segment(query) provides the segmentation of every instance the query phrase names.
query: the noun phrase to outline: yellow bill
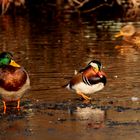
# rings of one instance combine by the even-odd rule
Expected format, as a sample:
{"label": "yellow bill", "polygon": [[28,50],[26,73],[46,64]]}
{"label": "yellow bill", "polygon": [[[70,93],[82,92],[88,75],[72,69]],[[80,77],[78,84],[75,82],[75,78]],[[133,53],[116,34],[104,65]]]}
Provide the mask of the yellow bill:
{"label": "yellow bill", "polygon": [[120,32],[116,34],[115,37],[116,38],[121,37],[119,36],[123,36],[121,32]]}
{"label": "yellow bill", "polygon": [[14,60],[11,60],[10,64],[8,64],[14,67],[20,67],[19,63],[18,65]]}

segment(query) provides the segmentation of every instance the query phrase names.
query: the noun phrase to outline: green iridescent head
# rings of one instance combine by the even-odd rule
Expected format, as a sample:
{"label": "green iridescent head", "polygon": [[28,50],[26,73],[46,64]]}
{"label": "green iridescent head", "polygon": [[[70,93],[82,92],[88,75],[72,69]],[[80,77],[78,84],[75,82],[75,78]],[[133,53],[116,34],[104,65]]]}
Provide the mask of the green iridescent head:
{"label": "green iridescent head", "polygon": [[21,66],[16,63],[15,62],[13,59],[13,55],[9,52],[2,52],[0,55],[0,67],[1,67],[5,66],[10,65],[14,67],[19,67]]}

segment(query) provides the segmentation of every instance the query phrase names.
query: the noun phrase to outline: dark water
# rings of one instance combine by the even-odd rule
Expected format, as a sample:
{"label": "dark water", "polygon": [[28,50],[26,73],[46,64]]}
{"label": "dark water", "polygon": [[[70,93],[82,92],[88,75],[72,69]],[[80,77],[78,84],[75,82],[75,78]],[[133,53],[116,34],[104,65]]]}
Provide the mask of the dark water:
{"label": "dark water", "polygon": [[[140,57],[140,48],[126,45],[121,46],[121,41],[114,38],[114,34],[118,31],[122,25],[127,24],[127,22],[105,21],[88,21],[84,19],[71,19],[67,18],[62,20],[56,20],[50,21],[42,17],[35,19],[31,19],[28,17],[16,17],[4,16],[0,18],[0,51],[11,51],[14,55],[15,59],[19,64],[23,65],[28,72],[31,80],[31,89],[29,93],[24,96],[21,102],[22,109],[18,112],[13,107],[12,110],[8,109],[7,114],[3,115],[3,106],[1,102],[0,129],[0,139],[4,140],[14,140],[18,139],[23,140],[28,140],[49,139],[53,140],[60,139],[70,139],[89,140],[93,139],[98,140],[107,140],[111,139],[126,140],[138,140],[140,131],[140,96],[139,92],[140,88],[140,69],[139,65]],[[66,84],[74,74],[74,70],[79,70],[83,65],[92,59],[96,59],[101,61],[103,65],[103,70],[107,73],[108,82],[105,88],[101,91],[92,95],[93,100],[91,104],[88,105],[83,103],[76,94],[70,92],[61,87]],[[140,22],[132,22],[136,27],[140,27]],[[83,115],[81,112],[87,112],[83,109],[92,109]]]}

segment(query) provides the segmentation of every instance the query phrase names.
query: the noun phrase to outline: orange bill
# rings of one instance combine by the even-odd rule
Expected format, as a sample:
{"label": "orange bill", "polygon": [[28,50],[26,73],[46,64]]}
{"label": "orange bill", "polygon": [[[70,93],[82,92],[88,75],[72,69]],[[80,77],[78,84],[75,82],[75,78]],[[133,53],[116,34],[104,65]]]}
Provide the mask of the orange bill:
{"label": "orange bill", "polygon": [[14,67],[20,67],[19,63],[18,65],[14,60],[11,60],[10,64],[8,64]]}
{"label": "orange bill", "polygon": [[120,32],[116,34],[115,37],[116,38],[123,36],[121,32]]}
{"label": "orange bill", "polygon": [[98,74],[102,79],[103,76],[107,76],[106,75],[103,71],[99,71]]}

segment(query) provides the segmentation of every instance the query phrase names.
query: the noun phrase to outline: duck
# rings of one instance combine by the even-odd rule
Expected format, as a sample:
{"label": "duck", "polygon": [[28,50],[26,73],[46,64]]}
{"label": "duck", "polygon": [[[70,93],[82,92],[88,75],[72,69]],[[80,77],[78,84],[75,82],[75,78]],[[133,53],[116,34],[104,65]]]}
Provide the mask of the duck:
{"label": "duck", "polygon": [[30,88],[30,81],[29,76],[26,70],[21,66],[17,63],[15,61],[13,57],[12,53],[8,52],[4,52],[0,53],[0,96],[2,100],[4,108],[4,115],[6,112],[7,105],[6,107],[7,102],[11,102],[12,101],[17,102],[17,105],[16,107],[19,111],[20,107],[20,101],[22,97]]}
{"label": "duck", "polygon": [[107,80],[106,75],[102,70],[102,65],[100,61],[97,60],[93,60],[89,62],[86,67],[85,67],[77,72],[66,85],[66,87],[67,89],[72,91],[79,95],[86,101],[91,101],[91,98],[87,95],[90,95],[96,92],[101,90],[105,87]]}
{"label": "duck", "polygon": [[124,26],[123,26],[117,34],[115,34],[115,38],[122,37],[123,37],[123,40],[128,43],[133,45],[140,46],[140,30],[137,29],[133,26],[135,25],[129,24]]}

